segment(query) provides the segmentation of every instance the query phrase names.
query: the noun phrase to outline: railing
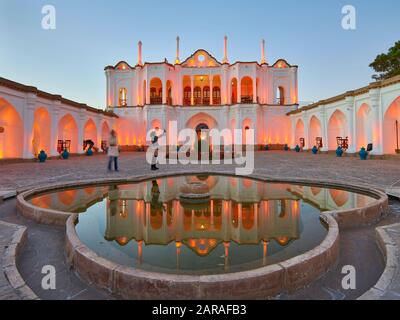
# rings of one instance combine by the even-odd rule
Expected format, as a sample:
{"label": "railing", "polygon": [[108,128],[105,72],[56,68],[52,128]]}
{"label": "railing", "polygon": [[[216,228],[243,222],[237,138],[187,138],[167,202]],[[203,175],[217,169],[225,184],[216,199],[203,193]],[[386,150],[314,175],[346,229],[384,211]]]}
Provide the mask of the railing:
{"label": "railing", "polygon": [[194,98],[194,105],[202,105],[202,98]]}
{"label": "railing", "polygon": [[217,98],[213,98],[213,105],[220,105],[221,103],[221,98],[219,97]]}
{"label": "railing", "polygon": [[150,104],[154,105],[155,104],[162,104],[162,97],[151,97],[150,100]]}
{"label": "railing", "polygon": [[201,104],[205,105],[209,105],[210,103],[210,98],[203,98],[203,103]]}
{"label": "railing", "polygon": [[253,101],[253,96],[243,96],[242,94],[241,99],[241,103],[252,103]]}
{"label": "railing", "polygon": [[343,148],[341,149],[347,150],[348,148],[348,144],[349,140],[348,137],[344,138],[340,137],[336,137],[337,142],[337,146]]}

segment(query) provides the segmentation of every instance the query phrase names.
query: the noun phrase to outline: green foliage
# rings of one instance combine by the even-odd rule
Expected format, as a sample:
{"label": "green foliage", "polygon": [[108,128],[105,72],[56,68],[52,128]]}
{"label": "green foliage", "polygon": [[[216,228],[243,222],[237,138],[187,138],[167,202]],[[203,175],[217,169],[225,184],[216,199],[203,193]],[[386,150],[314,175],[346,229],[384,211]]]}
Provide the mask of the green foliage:
{"label": "green foliage", "polygon": [[400,75],[400,41],[397,41],[394,46],[390,48],[388,52],[378,55],[374,61],[369,66],[373,68],[377,73],[371,77],[376,80],[380,80],[387,79],[396,75]]}

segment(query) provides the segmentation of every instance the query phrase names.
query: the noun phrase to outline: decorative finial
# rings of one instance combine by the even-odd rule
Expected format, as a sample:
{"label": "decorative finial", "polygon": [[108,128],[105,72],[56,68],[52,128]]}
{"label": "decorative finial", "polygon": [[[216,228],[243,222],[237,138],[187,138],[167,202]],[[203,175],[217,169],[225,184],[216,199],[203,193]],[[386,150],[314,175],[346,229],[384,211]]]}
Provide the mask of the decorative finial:
{"label": "decorative finial", "polygon": [[140,40],[138,43],[138,60],[137,64],[141,66],[143,64],[142,61],[142,43]]}
{"label": "decorative finial", "polygon": [[180,64],[179,53],[179,44],[180,40],[179,36],[177,36],[176,41],[176,55],[175,64]]}
{"label": "decorative finial", "polygon": [[229,63],[228,60],[227,46],[228,44],[228,38],[225,34],[224,39],[224,55],[222,63]]}
{"label": "decorative finial", "polygon": [[266,63],[265,50],[265,41],[263,38],[261,41],[261,64],[266,64],[267,62]]}

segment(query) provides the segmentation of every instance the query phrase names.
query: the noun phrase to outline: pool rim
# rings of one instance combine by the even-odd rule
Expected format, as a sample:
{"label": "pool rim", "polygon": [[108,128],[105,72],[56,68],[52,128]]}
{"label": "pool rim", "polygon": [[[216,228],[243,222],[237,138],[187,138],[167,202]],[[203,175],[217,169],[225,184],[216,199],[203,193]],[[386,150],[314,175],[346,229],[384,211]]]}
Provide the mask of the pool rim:
{"label": "pool rim", "polygon": [[[383,192],[369,186],[339,183],[335,181],[326,180],[275,178],[254,174],[247,176],[239,176],[228,173],[208,172],[187,172],[137,176],[127,178],[99,179],[73,181],[42,186],[20,193],[17,198],[17,207],[24,216],[40,223],[66,226],[66,249],[67,261],[72,265],[79,276],[85,280],[120,297],[128,299],[188,299],[192,298],[205,299],[249,299],[270,297],[284,291],[292,292],[309,284],[324,274],[334,265],[339,253],[339,229],[356,226],[377,221],[388,213],[388,196]],[[182,275],[152,272],[119,265],[99,256],[80,241],[76,233],[74,220],[79,214],[39,208],[29,203],[27,199],[35,195],[59,189],[74,188],[81,188],[85,186],[134,183],[156,179],[189,175],[207,175],[230,176],[251,179],[268,183],[289,183],[298,185],[340,189],[366,195],[377,199],[364,207],[344,210],[325,211],[320,216],[329,224],[328,232],[325,238],[319,245],[305,253],[279,263],[249,270],[224,274],[210,275]],[[139,290],[140,296],[136,295]],[[248,277],[243,278],[247,273]]]}
{"label": "pool rim", "polygon": [[[338,258],[339,252],[339,228],[335,219],[328,213],[321,213],[320,218],[326,226],[328,231],[325,237],[318,245],[304,253],[283,261],[262,267],[241,271],[220,274],[198,275],[184,275],[149,271],[119,264],[100,256],[81,241],[75,229],[79,214],[74,212],[68,219],[66,225],[66,237],[65,250],[67,262],[75,271],[81,279],[88,283],[95,284],[98,288],[109,291],[116,296],[126,299],[253,299],[270,297],[283,292],[292,292],[309,284],[320,277],[333,267]],[[240,286],[247,288],[243,291],[234,292]]]}
{"label": "pool rim", "polygon": [[340,183],[336,181],[328,180],[323,181],[314,179],[294,178],[277,178],[253,174],[245,176],[222,172],[195,171],[195,172],[170,173],[151,175],[133,176],[126,178],[107,178],[84,180],[77,180],[44,185],[24,191],[17,196],[17,208],[24,217],[35,221],[41,224],[52,225],[65,225],[67,220],[72,213],[58,210],[37,207],[29,202],[32,197],[43,194],[48,192],[71,188],[79,188],[97,186],[104,186],[112,184],[121,184],[138,183],[151,180],[180,176],[199,175],[208,175],[234,177],[254,180],[267,183],[284,183],[323,188],[338,189],[361,194],[374,198],[375,200],[363,207],[340,210],[326,211],[332,215],[337,221],[341,228],[353,227],[354,223],[358,226],[379,221],[384,216],[388,213],[388,196],[382,191],[364,184]]}

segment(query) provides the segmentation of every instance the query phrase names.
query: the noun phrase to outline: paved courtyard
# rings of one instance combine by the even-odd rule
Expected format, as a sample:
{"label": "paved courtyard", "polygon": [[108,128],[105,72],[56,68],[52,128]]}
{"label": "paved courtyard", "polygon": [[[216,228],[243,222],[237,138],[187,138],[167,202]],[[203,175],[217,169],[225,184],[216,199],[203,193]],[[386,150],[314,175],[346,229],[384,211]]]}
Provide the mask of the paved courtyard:
{"label": "paved courtyard", "polygon": [[[377,188],[386,189],[400,179],[400,158],[388,159],[381,159],[362,161],[355,157],[348,157],[338,158],[331,154],[323,154],[313,155],[309,153],[301,153],[279,151],[255,152],[254,173],[260,174],[267,177],[282,178],[309,178],[321,180],[333,180],[339,182],[348,182],[358,184],[367,184]],[[15,189],[19,191],[32,187],[50,183],[77,180],[83,180],[107,177],[117,177],[126,178],[150,173],[150,166],[146,161],[144,153],[125,153],[120,156],[120,171],[109,173],[106,168],[107,164],[107,157],[103,155],[88,157],[84,156],[78,157],[73,157],[68,160],[49,160],[45,163],[30,162],[7,164],[0,164],[0,189]],[[171,172],[182,172],[205,171],[234,173],[235,165],[176,165],[168,164],[159,166],[160,170],[155,174],[163,174]]]}
{"label": "paved courtyard", "polygon": [[[81,281],[75,274],[71,272],[65,262],[63,249],[65,237],[64,228],[39,225],[22,217],[16,210],[14,198],[0,205],[0,220],[28,227],[28,240],[21,253],[19,270],[25,281],[40,298],[57,299],[108,299],[112,297]],[[369,185],[383,190],[387,189],[400,179],[400,158],[362,161],[355,157],[337,158],[331,154],[314,155],[306,153],[272,151],[270,152],[256,152],[254,173],[265,177],[280,178],[304,178]],[[383,271],[384,263],[375,241],[375,226],[367,226],[354,231],[341,234],[341,252],[338,267],[316,283],[292,296],[281,295],[280,299],[304,298],[327,299],[350,299],[355,298],[375,284]],[[19,192],[33,187],[50,183],[113,177],[127,178],[135,176],[148,175],[151,171],[143,153],[125,153],[120,156],[120,172],[108,172],[106,168],[107,159],[105,155],[73,157],[68,160],[51,159],[45,163],[28,162],[0,164],[0,190],[15,190]],[[357,292],[344,294],[337,287],[337,278],[340,274],[340,266],[349,263],[354,264],[361,272],[360,281],[361,285]],[[198,172],[202,171],[234,173],[235,165],[161,165],[157,175],[176,172]],[[60,289],[53,292],[40,290],[41,275],[39,266],[47,263],[56,266]],[[380,224],[394,223],[400,221],[400,203],[396,200],[391,200],[392,215]],[[8,288],[4,279],[0,277],[0,298],[3,289],[4,298],[16,298]],[[13,230],[6,230],[2,227],[1,245],[7,246],[7,234]],[[4,250],[0,250],[1,255]]]}

